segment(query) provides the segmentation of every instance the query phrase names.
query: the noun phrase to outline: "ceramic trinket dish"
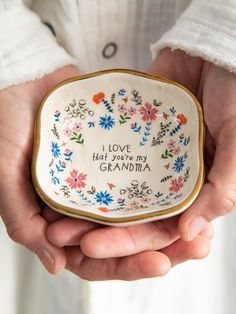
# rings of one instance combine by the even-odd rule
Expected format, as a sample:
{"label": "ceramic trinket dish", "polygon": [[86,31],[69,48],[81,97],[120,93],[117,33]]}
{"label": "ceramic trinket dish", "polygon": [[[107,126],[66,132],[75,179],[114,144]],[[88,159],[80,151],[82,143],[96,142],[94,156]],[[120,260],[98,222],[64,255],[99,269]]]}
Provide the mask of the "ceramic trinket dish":
{"label": "ceramic trinket dish", "polygon": [[197,196],[203,183],[203,119],[201,107],[194,96],[184,87],[172,81],[131,70],[117,69],[98,72],[64,81],[51,90],[42,101],[36,118],[35,139],[32,168],[33,182],[36,190],[45,203],[57,211],[74,217],[86,219],[109,225],[126,225],[162,219],[178,214],[188,208]]}

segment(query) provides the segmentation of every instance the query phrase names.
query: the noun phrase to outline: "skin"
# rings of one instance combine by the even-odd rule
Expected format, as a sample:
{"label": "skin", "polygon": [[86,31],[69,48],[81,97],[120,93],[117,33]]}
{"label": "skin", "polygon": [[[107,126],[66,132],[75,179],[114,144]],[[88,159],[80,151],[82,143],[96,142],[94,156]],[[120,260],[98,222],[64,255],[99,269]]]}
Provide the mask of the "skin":
{"label": "skin", "polygon": [[[0,144],[5,148],[0,150],[0,176],[5,179],[0,182],[0,212],[8,233],[11,238],[36,253],[48,271],[55,274],[61,271],[65,267],[82,278],[90,280],[103,280],[114,279],[133,280],[143,278],[161,276],[167,273],[171,267],[190,259],[204,258],[209,252],[213,229],[209,221],[232,210],[235,203],[232,191],[235,180],[232,169],[235,156],[233,138],[229,136],[234,130],[232,116],[234,93],[235,77],[231,74],[197,58],[188,57],[183,51],[170,52],[164,49],[160,56],[154,62],[150,68],[150,72],[173,79],[187,86],[199,99],[203,105],[207,127],[206,146],[206,157],[207,171],[206,182],[198,199],[191,208],[180,216],[156,222],[122,228],[116,227],[105,227],[91,222],[65,217],[56,213],[39,201],[33,189],[31,181],[30,168],[33,140],[33,129],[36,110],[40,100],[47,91],[58,82],[64,79],[78,74],[77,69],[67,66],[39,80],[17,86],[10,87],[0,92]],[[192,229],[193,219],[200,216],[202,224]]]}
{"label": "skin", "polygon": [[[196,256],[201,257],[207,255],[207,248],[204,254],[200,253],[204,246],[203,242],[199,247],[197,242],[208,227],[209,222],[232,211],[236,202],[236,172],[235,168],[236,152],[236,138],[232,135],[236,133],[235,112],[236,88],[236,79],[235,75],[215,65],[201,59],[192,57],[179,50],[173,52],[165,48],[148,70],[153,74],[157,74],[179,82],[189,88],[199,100],[203,107],[206,126],[205,151],[205,167],[206,175],[204,185],[197,199],[191,207],[177,218],[173,218],[160,222],[154,222],[143,225],[124,228],[101,227],[90,231],[77,239],[75,230],[68,228],[66,238],[58,238],[64,220],[55,223],[47,229],[50,240],[59,246],[69,245],[75,247],[79,244],[84,256],[81,263],[79,260],[77,266],[68,262],[68,267],[81,276],[88,259],[109,259],[119,258],[131,260],[136,256],[141,258],[145,252],[149,254],[153,253],[151,260],[155,259],[157,251],[166,254],[173,266],[181,261],[180,256],[188,251],[189,246],[193,250],[190,258],[194,258],[194,247],[199,252]],[[143,268],[143,277],[154,277],[155,269],[152,274],[150,266],[148,275]],[[145,255],[147,259],[145,261],[146,265],[150,265],[150,255]],[[166,265],[165,271],[168,270],[167,260],[162,259],[162,265]],[[168,242],[167,238],[174,243],[164,246],[164,242]],[[66,224],[71,225],[67,219]],[[118,278],[124,279],[120,274]],[[91,279],[96,278],[96,273]]]}

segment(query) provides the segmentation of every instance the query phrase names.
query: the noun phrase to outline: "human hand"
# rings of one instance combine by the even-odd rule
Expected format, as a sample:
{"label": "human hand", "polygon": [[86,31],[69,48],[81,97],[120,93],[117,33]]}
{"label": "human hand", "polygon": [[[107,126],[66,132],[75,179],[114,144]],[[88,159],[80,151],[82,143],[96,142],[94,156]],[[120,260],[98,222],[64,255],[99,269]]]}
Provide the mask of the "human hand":
{"label": "human hand", "polygon": [[[82,278],[88,280],[124,280],[128,281],[162,276],[166,274],[171,268],[190,259],[200,259],[205,257],[208,255],[210,248],[210,241],[213,235],[213,229],[211,224],[208,224],[198,236],[192,241],[187,242],[181,239],[179,239],[169,246],[161,250],[148,250],[127,256],[110,258],[96,258],[85,255],[79,246],[66,247],[67,259],[67,263],[66,268]],[[129,237],[124,234],[120,239],[120,241],[115,241],[114,246],[118,244],[119,246],[117,252],[124,245],[125,241],[129,242],[130,241]],[[89,247],[91,244],[92,237],[86,239]],[[111,244],[112,239],[103,242]],[[96,240],[95,244],[98,243],[94,232],[93,236]],[[136,234],[134,237],[142,243]],[[149,224],[146,229],[151,229]],[[108,235],[110,230],[108,230],[106,234]],[[113,248],[110,252],[114,252]]]}
{"label": "human hand", "polygon": [[6,226],[9,236],[15,241],[20,243],[37,254],[47,269],[52,273],[56,273],[65,267],[66,259],[65,253],[63,248],[58,248],[50,243],[47,239],[46,234],[48,223],[41,215],[41,208],[33,188],[31,181],[31,159],[33,142],[34,124],[35,116],[38,105],[41,99],[50,88],[60,81],[68,77],[78,74],[75,68],[71,66],[67,66],[39,80],[8,88],[0,91],[0,178],[0,214]]}
{"label": "human hand", "polygon": [[153,63],[150,70],[151,73],[166,77],[176,81],[188,87],[199,100],[203,107],[206,128],[205,143],[205,165],[206,173],[205,182],[199,196],[190,208],[182,214],[179,221],[178,228],[181,238],[188,241],[194,239],[206,224],[216,218],[224,215],[232,211],[236,205],[236,75],[201,59],[192,57],[179,50],[171,52],[169,49],[164,49],[159,56]]}
{"label": "human hand", "polygon": [[[177,263],[191,257],[196,258],[207,253],[212,230],[209,226],[194,243],[197,249],[193,249],[194,245],[183,249],[186,245],[179,240],[172,246],[162,251],[170,257],[170,259],[160,252],[147,252],[121,259],[115,258],[100,259],[85,257],[77,246],[62,248],[66,245],[77,244],[78,239],[92,229],[100,228],[101,226],[90,222],[79,220],[71,220],[54,212],[46,206],[39,202],[32,187],[30,169],[33,141],[33,130],[36,111],[40,100],[49,89],[57,83],[65,78],[77,75],[77,70],[72,67],[65,67],[39,80],[17,86],[12,86],[0,92],[0,141],[2,149],[0,151],[0,176],[5,179],[0,181],[0,213],[11,238],[36,253],[49,272],[58,273],[67,263],[67,268],[71,269],[82,277],[92,279],[107,279],[114,278],[133,279],[163,274],[169,269],[170,262]],[[153,229],[153,234],[160,238],[156,247],[160,248],[173,242],[176,238],[176,226],[171,234],[167,231],[160,235],[158,227],[149,227]],[[56,236],[55,245],[48,241],[46,232],[48,228],[48,234]],[[120,241],[116,255],[127,253],[122,249],[124,244]],[[70,226],[70,231],[77,230],[74,236],[66,229]],[[57,225],[50,226],[51,222],[57,220]],[[142,243],[137,243],[138,250],[142,248]],[[56,242],[65,243],[58,247]],[[177,258],[176,251],[182,252]],[[84,244],[86,251],[86,237]],[[102,269],[98,271],[102,262]],[[132,269],[136,264],[136,271]],[[141,227],[138,234],[141,235]],[[151,244],[155,247],[155,241]],[[203,247],[198,243],[204,243]],[[58,239],[56,234],[59,230]],[[90,265],[94,266],[91,271]],[[120,231],[114,228],[113,231]],[[150,231],[148,227],[146,232]]]}
{"label": "human hand", "polygon": [[[179,239],[177,227],[178,223],[178,218],[173,218],[141,225],[122,228],[116,227],[97,227],[87,226],[89,232],[84,232],[81,234],[79,226],[82,222],[69,218],[59,220],[51,225],[48,230],[48,237],[52,243],[60,247],[66,247],[67,257],[67,268],[80,276],[91,280],[106,279],[124,279],[128,280],[161,275],[168,271],[170,267],[176,264],[192,258],[201,258],[207,255],[209,251],[209,244],[210,236],[202,236],[213,232],[205,232],[213,229],[210,225],[194,241],[187,243]],[[192,90],[191,84],[195,85],[195,77],[190,76],[185,79]],[[195,76],[200,73],[202,61],[198,59],[198,66]]]}
{"label": "human hand", "polygon": [[66,268],[82,278],[88,280],[109,280],[113,279],[126,280],[134,280],[152,277],[162,276],[168,272],[171,267],[190,259],[198,259],[203,258],[208,255],[210,248],[210,241],[213,235],[213,227],[209,223],[196,238],[192,241],[187,242],[179,238],[177,231],[178,218],[173,218],[164,220],[135,226],[125,227],[112,227],[100,226],[91,222],[67,217],[65,218],[61,215],[47,209],[47,220],[54,223],[49,224],[47,232],[48,237],[53,244],[59,247],[65,247],[67,259]]}
{"label": "human hand", "polygon": [[[64,216],[51,211],[48,207],[39,202],[32,185],[30,172],[33,141],[34,120],[39,102],[48,90],[61,80],[78,74],[76,70],[72,67],[66,67],[39,80],[17,86],[13,86],[1,91],[0,92],[0,141],[2,149],[0,151],[0,176],[5,179],[0,181],[0,214],[6,226],[8,234],[14,241],[19,243],[36,253],[49,272],[56,273],[63,269],[68,260],[67,265],[74,265],[81,254],[75,254],[75,247],[69,248],[58,247],[48,241],[46,232],[52,220],[59,219],[61,225],[64,220]],[[76,220],[76,231],[82,236],[90,230],[100,227],[99,225],[80,220]],[[60,233],[59,238],[71,235],[66,229],[60,228]],[[84,271],[83,277],[90,277],[91,273],[89,269]],[[167,237],[167,244],[175,239],[175,235],[172,240]],[[164,235],[160,243],[163,247]],[[157,270],[163,273],[163,267]],[[108,279],[107,275],[103,275],[103,279]]]}

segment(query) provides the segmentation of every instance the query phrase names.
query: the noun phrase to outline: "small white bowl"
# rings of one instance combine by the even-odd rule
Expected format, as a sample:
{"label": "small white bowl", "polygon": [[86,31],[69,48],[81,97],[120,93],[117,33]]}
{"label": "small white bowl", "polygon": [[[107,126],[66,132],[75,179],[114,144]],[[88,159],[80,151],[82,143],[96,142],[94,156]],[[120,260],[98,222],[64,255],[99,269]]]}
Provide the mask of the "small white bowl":
{"label": "small white bowl", "polygon": [[204,172],[203,155],[203,147],[204,127],[201,107],[196,98],[184,87],[170,80],[131,70],[117,69],[98,72],[66,80],[55,87],[42,100],[36,119],[35,140],[32,168],[33,182],[36,190],[45,203],[57,211],[70,216],[86,219],[109,225],[127,225],[166,218],[180,213],[190,206],[197,196],[203,183]]}

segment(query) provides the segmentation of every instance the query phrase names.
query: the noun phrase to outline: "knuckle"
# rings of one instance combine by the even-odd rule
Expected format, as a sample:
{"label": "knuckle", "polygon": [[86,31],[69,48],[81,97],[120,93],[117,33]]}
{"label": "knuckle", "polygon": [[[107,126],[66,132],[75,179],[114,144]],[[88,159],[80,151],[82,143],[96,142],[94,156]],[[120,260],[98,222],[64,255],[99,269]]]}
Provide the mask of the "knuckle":
{"label": "knuckle", "polygon": [[220,216],[224,216],[232,212],[233,210],[236,206],[236,199],[230,195],[228,194],[226,194],[222,197],[221,197],[217,211],[217,214]]}
{"label": "knuckle", "polygon": [[207,242],[199,248],[197,254],[196,259],[202,259],[206,258],[209,254],[211,250],[210,241]]}
{"label": "knuckle", "polygon": [[10,238],[16,243],[24,244],[25,242],[25,241],[22,230],[15,222],[11,222],[6,225],[7,232]]}
{"label": "knuckle", "polygon": [[89,274],[81,273],[79,274],[78,274],[80,278],[86,281],[90,281],[90,282],[94,280],[87,275]]}
{"label": "knuckle", "polygon": [[224,216],[233,211],[236,206],[236,187],[233,185],[225,182],[222,180],[216,179],[211,182],[213,187],[213,188],[212,192],[211,190],[212,200],[214,200],[215,214],[218,216]]}
{"label": "knuckle", "polygon": [[77,276],[86,281],[92,281],[93,279],[89,277],[89,275],[85,272],[84,272],[79,269],[78,268],[78,267],[72,265],[68,265],[67,263],[66,269],[73,273]]}

